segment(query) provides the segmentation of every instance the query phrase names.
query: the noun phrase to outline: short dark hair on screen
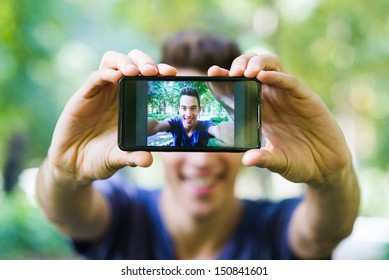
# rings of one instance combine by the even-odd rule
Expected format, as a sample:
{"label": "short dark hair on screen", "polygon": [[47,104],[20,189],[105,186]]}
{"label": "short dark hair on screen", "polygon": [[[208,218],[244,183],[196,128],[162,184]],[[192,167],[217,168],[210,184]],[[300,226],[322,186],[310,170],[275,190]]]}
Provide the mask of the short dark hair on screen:
{"label": "short dark hair on screen", "polygon": [[196,98],[198,102],[198,106],[200,107],[200,100],[199,95],[197,89],[194,88],[189,86],[185,86],[187,87],[183,87],[180,92],[180,99],[181,97],[181,96],[185,95],[189,96],[196,97]]}

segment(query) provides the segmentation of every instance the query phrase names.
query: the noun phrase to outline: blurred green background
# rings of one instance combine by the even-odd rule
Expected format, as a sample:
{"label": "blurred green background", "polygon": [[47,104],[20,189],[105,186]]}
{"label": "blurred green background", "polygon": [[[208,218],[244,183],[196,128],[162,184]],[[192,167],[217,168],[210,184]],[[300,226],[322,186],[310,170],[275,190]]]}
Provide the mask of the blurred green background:
{"label": "blurred green background", "polygon": [[[56,1],[0,0],[0,184],[3,189],[0,193],[0,259],[60,259],[75,258],[67,242],[45,219],[33,199],[33,169],[39,166],[47,151],[56,120],[70,95],[78,88],[91,71],[97,69],[101,57],[107,49],[126,53],[133,48],[138,48],[150,54],[155,60],[159,60],[159,48],[164,38],[177,31],[184,29],[204,29],[219,33],[236,40],[243,51],[269,52],[278,54],[284,63],[286,69],[321,96],[340,122],[352,151],[362,188],[361,216],[389,218],[389,110],[388,80],[389,68],[389,1],[383,0],[372,1],[298,0],[208,0],[186,1],[151,0],[115,0],[111,1],[93,0],[60,0]],[[276,197],[269,187],[265,194]]]}

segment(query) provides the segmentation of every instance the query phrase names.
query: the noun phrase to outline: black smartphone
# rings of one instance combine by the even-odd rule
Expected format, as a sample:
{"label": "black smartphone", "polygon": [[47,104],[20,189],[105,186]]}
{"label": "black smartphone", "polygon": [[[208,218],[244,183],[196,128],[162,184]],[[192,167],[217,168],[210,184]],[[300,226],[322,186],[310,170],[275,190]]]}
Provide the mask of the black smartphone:
{"label": "black smartphone", "polygon": [[261,146],[261,83],[255,78],[251,79],[242,77],[162,76],[149,77],[141,76],[130,77],[124,76],[119,82],[118,139],[118,145],[122,150],[131,151],[191,151],[214,152],[243,152]]}

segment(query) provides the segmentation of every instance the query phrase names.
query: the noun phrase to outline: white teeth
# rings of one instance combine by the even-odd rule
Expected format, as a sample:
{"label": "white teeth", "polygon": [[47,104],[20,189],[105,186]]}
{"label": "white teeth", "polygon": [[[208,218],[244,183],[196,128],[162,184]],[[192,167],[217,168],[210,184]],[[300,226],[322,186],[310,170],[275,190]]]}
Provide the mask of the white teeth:
{"label": "white teeth", "polygon": [[199,178],[195,178],[197,179],[192,179],[192,183],[193,182],[199,187],[206,187],[213,184],[214,180],[215,179],[209,178],[205,178],[201,179]]}

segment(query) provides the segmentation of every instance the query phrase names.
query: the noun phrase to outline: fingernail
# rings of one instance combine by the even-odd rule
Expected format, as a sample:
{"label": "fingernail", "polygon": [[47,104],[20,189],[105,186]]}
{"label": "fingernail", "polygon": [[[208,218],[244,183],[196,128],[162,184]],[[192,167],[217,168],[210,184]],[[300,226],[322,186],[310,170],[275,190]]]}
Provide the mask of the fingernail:
{"label": "fingernail", "polygon": [[244,73],[244,68],[240,66],[237,66],[233,67],[230,71],[230,75],[242,75],[243,71]]}
{"label": "fingernail", "polygon": [[232,70],[235,72],[244,71],[244,68],[240,66],[235,66]]}
{"label": "fingernail", "polygon": [[125,66],[124,73],[122,74],[131,76],[139,74],[139,69],[135,66],[131,64],[128,64]]}
{"label": "fingernail", "polygon": [[247,70],[250,71],[255,72],[259,72],[260,70],[260,68],[258,67],[248,67]]}
{"label": "fingernail", "polygon": [[126,70],[130,70],[131,71],[137,68],[135,66],[131,64],[127,64],[125,67]]}
{"label": "fingernail", "polygon": [[152,70],[157,71],[157,70],[156,66],[150,64],[146,64],[145,66],[144,64],[144,70]]}

